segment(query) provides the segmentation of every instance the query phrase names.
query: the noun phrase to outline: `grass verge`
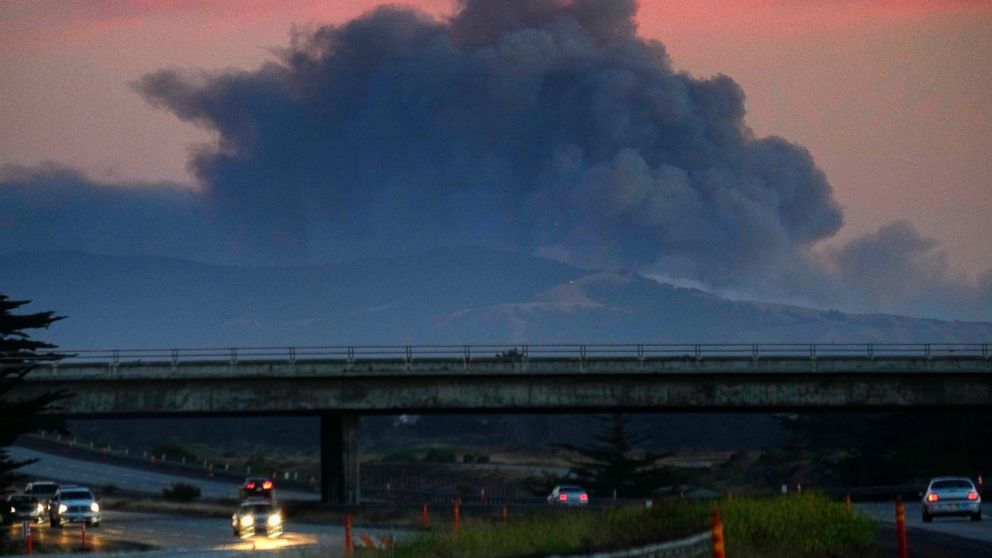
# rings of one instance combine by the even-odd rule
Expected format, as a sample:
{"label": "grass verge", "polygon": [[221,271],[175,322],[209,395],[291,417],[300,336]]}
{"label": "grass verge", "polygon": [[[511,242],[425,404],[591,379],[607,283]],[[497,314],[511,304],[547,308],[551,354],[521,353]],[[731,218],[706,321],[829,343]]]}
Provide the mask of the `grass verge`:
{"label": "grass verge", "polygon": [[578,554],[630,548],[678,538],[709,529],[709,509],[714,505],[719,508],[724,519],[727,554],[736,558],[820,558],[874,554],[875,525],[868,517],[856,512],[848,512],[843,505],[818,495],[810,494],[801,496],[738,499],[713,502],[668,502],[649,508],[620,508],[604,510],[551,510],[529,513],[505,524],[481,521],[467,521],[457,536],[449,532],[426,533],[396,547],[392,555],[399,558],[527,558],[557,554]]}

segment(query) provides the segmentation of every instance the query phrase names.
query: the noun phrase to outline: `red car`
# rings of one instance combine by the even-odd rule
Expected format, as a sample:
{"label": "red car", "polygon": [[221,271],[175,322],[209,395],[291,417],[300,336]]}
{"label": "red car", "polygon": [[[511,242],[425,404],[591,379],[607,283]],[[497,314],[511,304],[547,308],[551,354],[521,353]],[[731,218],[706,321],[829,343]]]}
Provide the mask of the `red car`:
{"label": "red car", "polygon": [[245,500],[249,498],[262,498],[270,500],[274,500],[274,484],[271,479],[263,477],[250,477],[245,480],[240,489],[239,494],[241,501]]}

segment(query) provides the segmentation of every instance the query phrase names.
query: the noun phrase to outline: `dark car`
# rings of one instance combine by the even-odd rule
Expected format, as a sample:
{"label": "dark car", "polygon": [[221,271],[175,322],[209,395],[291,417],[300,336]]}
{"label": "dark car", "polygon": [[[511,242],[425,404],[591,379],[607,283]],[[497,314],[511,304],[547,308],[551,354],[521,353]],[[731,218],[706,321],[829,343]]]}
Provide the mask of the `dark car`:
{"label": "dark car", "polygon": [[250,477],[245,480],[240,489],[239,494],[241,500],[246,500],[250,498],[260,498],[270,500],[274,500],[274,484],[271,479],[263,477]]}
{"label": "dark car", "polygon": [[26,520],[37,523],[42,523],[45,517],[46,507],[39,500],[36,496],[19,494],[13,494],[5,497],[0,503],[0,523],[7,524],[15,524]]}
{"label": "dark car", "polygon": [[548,503],[553,505],[568,506],[581,506],[588,505],[589,501],[587,492],[579,486],[571,485],[559,485],[554,488],[547,498]]}
{"label": "dark car", "polygon": [[280,537],[283,533],[282,513],[272,501],[263,499],[250,499],[242,503],[232,516],[232,527],[234,535],[243,538],[253,537],[256,533],[262,533],[271,538]]}
{"label": "dark car", "polygon": [[59,488],[59,484],[49,481],[34,481],[27,484],[24,490],[24,494],[36,497],[45,508],[47,514],[50,501]]}

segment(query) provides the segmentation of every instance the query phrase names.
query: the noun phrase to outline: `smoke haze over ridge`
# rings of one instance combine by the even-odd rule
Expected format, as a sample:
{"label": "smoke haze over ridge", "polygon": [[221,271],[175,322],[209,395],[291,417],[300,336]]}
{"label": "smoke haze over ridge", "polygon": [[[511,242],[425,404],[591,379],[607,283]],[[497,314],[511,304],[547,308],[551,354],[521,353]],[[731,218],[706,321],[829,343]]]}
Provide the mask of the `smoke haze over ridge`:
{"label": "smoke haze over ridge", "polygon": [[992,274],[974,286],[942,272],[940,247],[922,238],[907,224],[895,224],[825,255],[812,249],[838,231],[844,218],[828,182],[806,150],[781,138],[756,138],[745,123],[744,91],[726,75],[703,80],[674,71],[662,45],[636,36],[634,0],[515,0],[500,2],[468,0],[450,21],[438,21],[410,9],[385,7],[343,24],[297,34],[291,45],[259,70],[209,74],[171,69],[148,74],[134,86],[151,103],[219,134],[218,144],[200,148],[189,162],[200,186],[194,192],[163,184],[110,189],[62,167],[0,171],[0,238],[5,246],[79,248],[109,253],[144,252],[206,260],[251,263],[334,261],[459,244],[478,244],[522,251],[586,267],[631,269],[646,274],[688,280],[716,289],[854,308],[992,319]]}

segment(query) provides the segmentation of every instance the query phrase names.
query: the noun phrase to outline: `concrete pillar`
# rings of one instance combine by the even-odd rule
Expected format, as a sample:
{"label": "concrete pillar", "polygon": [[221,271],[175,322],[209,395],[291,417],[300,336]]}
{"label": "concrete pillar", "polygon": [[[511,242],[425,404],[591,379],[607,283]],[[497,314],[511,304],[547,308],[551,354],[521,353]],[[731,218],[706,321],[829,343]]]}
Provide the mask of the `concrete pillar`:
{"label": "concrete pillar", "polygon": [[360,418],[357,413],[324,413],[320,415],[321,447],[321,501],[327,503],[341,503],[356,504],[360,501],[359,480],[359,428]]}

